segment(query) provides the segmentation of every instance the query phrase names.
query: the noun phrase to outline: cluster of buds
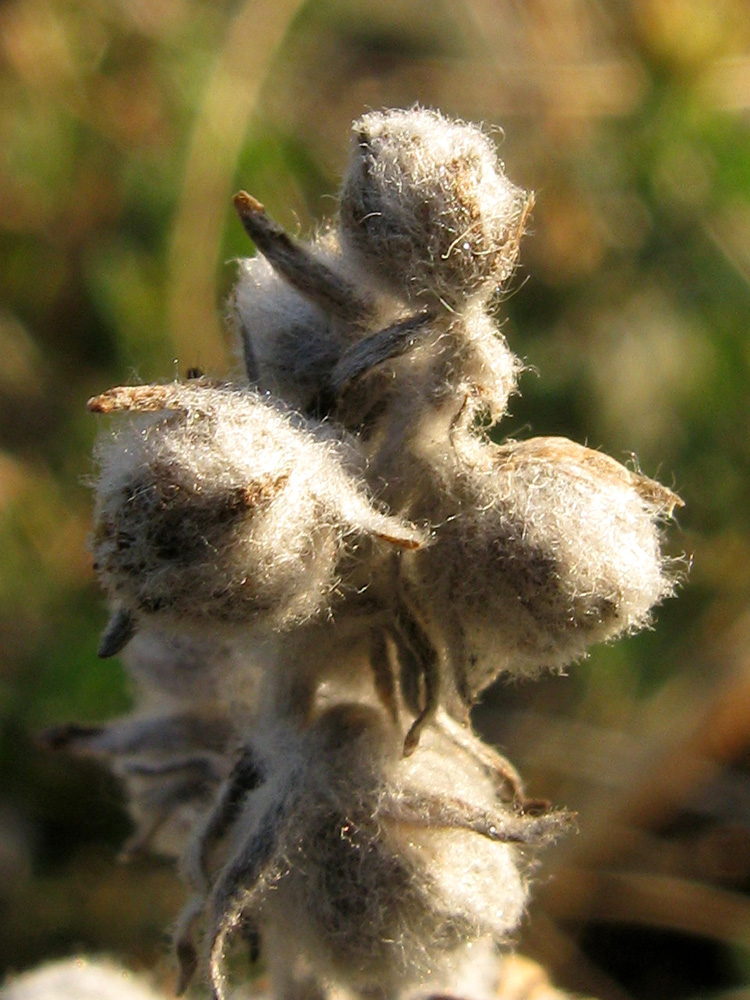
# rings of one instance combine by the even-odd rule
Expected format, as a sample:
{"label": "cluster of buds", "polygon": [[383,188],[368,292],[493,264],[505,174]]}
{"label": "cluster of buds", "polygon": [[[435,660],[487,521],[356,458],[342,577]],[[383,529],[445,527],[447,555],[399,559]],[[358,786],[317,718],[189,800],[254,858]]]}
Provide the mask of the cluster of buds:
{"label": "cluster of buds", "polygon": [[367,114],[354,125],[355,139],[334,225],[309,243],[294,240],[244,191],[234,204],[260,255],[241,262],[229,314],[243,351],[244,373],[233,382],[213,382],[198,374],[184,382],[112,389],[89,402],[92,411],[115,414],[115,429],[99,438],[93,547],[96,567],[114,609],[99,652],[122,657],[138,691],[135,712],[104,727],[61,727],[56,742],[106,756],[126,782],[136,826],[129,851],[151,848],[175,856],[193,893],[174,935],[184,989],[198,969],[207,969],[215,998],[225,996],[225,956],[233,937],[265,951],[276,997],[322,996],[329,987],[383,1000],[423,987],[480,994],[482,960],[513,937],[524,911],[535,849],[560,835],[570,816],[527,798],[515,768],[472,733],[468,709],[495,678],[563,669],[595,643],[644,626],[654,605],[674,590],[674,569],[662,553],[661,526],[679,501],[673,492],[597,452],[557,437],[493,444],[485,430],[504,416],[521,368],[497,326],[493,305],[514,267],[532,199],[507,179],[492,142],[481,129],[417,108]]}

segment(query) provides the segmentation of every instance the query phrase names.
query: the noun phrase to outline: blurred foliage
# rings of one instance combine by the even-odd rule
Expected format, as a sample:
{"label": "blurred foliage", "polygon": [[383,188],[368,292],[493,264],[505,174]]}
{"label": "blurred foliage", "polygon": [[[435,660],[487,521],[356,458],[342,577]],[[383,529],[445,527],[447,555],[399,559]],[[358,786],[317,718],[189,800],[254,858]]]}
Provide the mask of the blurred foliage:
{"label": "blurred foliage", "polygon": [[96,660],[97,637],[106,616],[86,551],[90,500],[85,482],[96,423],[83,406],[92,393],[131,379],[167,378],[194,365],[219,373],[234,363],[220,319],[236,256],[250,251],[231,211],[231,193],[241,185],[258,195],[280,222],[301,233],[332,212],[351,120],[365,108],[420,102],[468,119],[503,125],[497,136],[511,178],[538,193],[532,233],[523,246],[523,266],[498,308],[508,339],[530,366],[501,434],[564,434],[628,459],[679,490],[686,502],[672,541],[694,561],[683,593],[658,612],[655,631],[597,651],[567,677],[493,691],[477,714],[478,724],[508,750],[534,792],[579,810],[580,832],[549,859],[521,945],[545,964],[559,983],[610,1000],[735,996],[750,982],[750,171],[750,9],[744,0],[451,0],[379,2],[369,0],[6,0],[0,7],[0,553],[0,963],[5,970],[78,949],[119,952],[138,965],[166,961],[165,931],[183,893],[167,868],[147,859],[124,870],[115,859],[127,825],[114,783],[92,764],[56,756],[35,745],[34,733],[52,721],[98,719],[124,710],[129,694],[116,664]]}

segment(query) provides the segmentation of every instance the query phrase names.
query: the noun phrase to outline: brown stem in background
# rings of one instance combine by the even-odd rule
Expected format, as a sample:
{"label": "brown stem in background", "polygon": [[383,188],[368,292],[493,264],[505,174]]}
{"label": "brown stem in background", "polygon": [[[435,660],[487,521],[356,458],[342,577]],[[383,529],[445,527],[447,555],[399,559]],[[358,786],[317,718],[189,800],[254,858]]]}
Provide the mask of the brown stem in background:
{"label": "brown stem in background", "polygon": [[199,364],[209,372],[226,368],[226,348],[217,309],[216,273],[229,193],[248,126],[274,58],[304,0],[284,0],[260,5],[252,0],[245,0],[229,27],[223,48],[219,54],[200,109],[196,117],[185,169],[183,186],[172,231],[169,263],[170,285],[168,289],[169,327],[176,354],[184,364]]}

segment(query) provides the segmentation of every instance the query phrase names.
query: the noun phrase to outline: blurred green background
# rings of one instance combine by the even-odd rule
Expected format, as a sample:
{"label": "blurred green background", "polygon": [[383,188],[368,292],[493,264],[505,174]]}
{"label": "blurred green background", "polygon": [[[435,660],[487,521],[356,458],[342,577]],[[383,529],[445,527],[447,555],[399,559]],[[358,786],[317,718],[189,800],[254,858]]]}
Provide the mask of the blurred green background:
{"label": "blurred green background", "polygon": [[545,964],[558,984],[611,1000],[750,997],[750,179],[750,7],[745,0],[395,0],[5,0],[0,6],[0,745],[0,974],[78,949],[122,955],[130,965],[160,968],[169,982],[167,929],[184,896],[169,867],[157,860],[118,865],[117,851],[129,827],[116,785],[98,766],[42,750],[33,734],[57,720],[97,720],[126,710],[130,693],[116,661],[98,662],[95,652],[106,614],[87,556],[90,454],[97,421],[84,410],[87,397],[115,383],[170,378],[193,365],[220,374],[236,363],[222,325],[223,302],[233,279],[232,258],[251,250],[231,209],[232,191],[245,186],[292,232],[304,233],[335,210],[334,194],[347,156],[351,120],[368,107],[426,105],[493,126],[510,178],[538,194],[532,229],[504,307],[508,340],[529,366],[501,434],[564,434],[639,466],[679,491],[687,503],[671,536],[672,550],[693,557],[689,583],[658,612],[654,631],[596,651],[566,677],[491,691],[476,721],[519,765],[531,792],[578,810],[580,831],[546,860],[520,946]]}

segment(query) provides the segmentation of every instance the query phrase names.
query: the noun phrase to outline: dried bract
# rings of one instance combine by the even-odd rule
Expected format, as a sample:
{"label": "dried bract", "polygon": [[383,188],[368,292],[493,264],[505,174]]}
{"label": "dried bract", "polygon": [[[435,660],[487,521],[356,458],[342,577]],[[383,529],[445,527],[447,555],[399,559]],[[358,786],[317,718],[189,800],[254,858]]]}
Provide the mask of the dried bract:
{"label": "dried bract", "polygon": [[[123,783],[135,829],[122,851],[124,857],[148,851],[178,859],[182,854],[201,816],[209,809],[220,785],[228,776],[248,703],[254,687],[252,665],[240,652],[219,639],[172,634],[155,629],[143,629],[133,639],[123,653],[123,663],[135,690],[135,707],[131,713],[98,726],[68,725],[54,727],[41,735],[45,743],[82,755],[103,758]],[[236,689],[227,678],[244,675],[245,698],[230,698]]]}
{"label": "dried bract", "polygon": [[272,268],[271,264],[262,256],[240,260],[238,280],[230,304],[230,320],[240,335],[243,356],[249,381],[262,391],[269,392],[301,412],[314,412],[321,407],[321,396],[328,384],[330,374],[341,354],[349,344],[346,325],[336,322],[318,305],[301,294]]}

